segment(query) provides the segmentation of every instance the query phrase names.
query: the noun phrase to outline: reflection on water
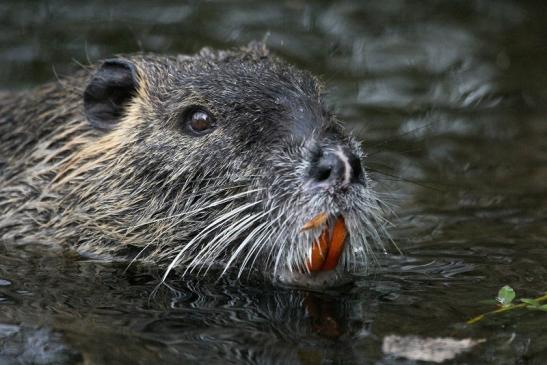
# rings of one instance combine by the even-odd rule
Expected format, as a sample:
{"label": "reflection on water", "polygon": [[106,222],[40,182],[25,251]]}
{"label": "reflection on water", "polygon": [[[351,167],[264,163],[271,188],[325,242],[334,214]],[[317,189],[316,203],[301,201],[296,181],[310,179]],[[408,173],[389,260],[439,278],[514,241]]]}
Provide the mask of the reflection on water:
{"label": "reflection on water", "polygon": [[355,278],[355,285],[323,293],[312,293],[286,288],[273,288],[261,282],[207,281],[170,283],[174,288],[153,293],[158,275],[149,268],[133,268],[126,272],[124,263],[108,264],[64,256],[38,246],[12,248],[0,245],[0,363],[116,363],[120,364],[237,363],[322,364],[409,363],[382,354],[382,340],[390,334],[483,339],[488,341],[456,359],[456,363],[543,363],[547,360],[546,315],[527,312],[496,317],[476,326],[463,326],[466,319],[491,308],[479,301],[493,298],[499,287],[509,283],[522,296],[534,297],[547,289],[547,125],[546,121],[547,81],[546,6],[538,2],[496,1],[408,3],[402,0],[363,3],[359,1],[331,2],[192,2],[182,5],[175,1],[89,2],[38,1],[0,2],[0,88],[23,89],[71,72],[89,61],[123,52],[148,51],[167,53],[196,51],[203,46],[229,47],[264,38],[275,52],[324,78],[330,89],[329,102],[349,127],[364,140],[369,156],[369,169],[394,210],[392,237],[405,255],[392,248],[390,256],[379,255],[379,266]]}

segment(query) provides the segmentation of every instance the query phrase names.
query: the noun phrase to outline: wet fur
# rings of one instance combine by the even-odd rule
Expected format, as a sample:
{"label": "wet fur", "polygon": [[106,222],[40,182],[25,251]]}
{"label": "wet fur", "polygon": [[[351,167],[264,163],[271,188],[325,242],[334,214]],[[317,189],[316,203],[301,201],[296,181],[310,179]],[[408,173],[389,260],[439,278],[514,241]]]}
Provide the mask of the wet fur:
{"label": "wet fur", "polygon": [[[274,279],[282,272],[304,272],[311,243],[321,229],[299,233],[304,223],[320,212],[344,215],[350,239],[343,256],[342,271],[353,271],[364,267],[375,245],[381,245],[384,227],[382,206],[365,174],[346,192],[329,191],[319,192],[309,188],[306,172],[319,150],[347,146],[364,161],[360,145],[344,132],[337,121],[324,107],[321,83],[308,73],[300,71],[273,56],[260,44],[233,51],[202,50],[198,55],[172,57],[149,55],[137,55],[126,58],[134,64],[138,75],[138,89],[117,126],[111,131],[96,130],[88,122],[83,112],[82,93],[97,67],[91,67],[72,76],[27,92],[5,94],[0,102],[0,235],[1,241],[55,243],[75,248],[81,253],[98,257],[136,259],[161,265],[167,274],[175,268],[182,268],[182,272],[204,272],[215,266],[225,269],[234,266],[241,274],[245,268],[257,268]],[[180,129],[180,115],[184,109],[194,105],[205,106],[218,120],[219,126],[213,133],[200,137],[189,136]]]}

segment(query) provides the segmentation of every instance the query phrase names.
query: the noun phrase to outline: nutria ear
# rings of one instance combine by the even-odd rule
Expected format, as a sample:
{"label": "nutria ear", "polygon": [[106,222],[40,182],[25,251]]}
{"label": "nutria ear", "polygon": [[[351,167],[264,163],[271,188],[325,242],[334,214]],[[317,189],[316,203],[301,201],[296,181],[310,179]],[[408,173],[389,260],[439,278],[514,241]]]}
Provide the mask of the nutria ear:
{"label": "nutria ear", "polygon": [[121,59],[113,59],[104,61],[91,79],[83,95],[84,101],[84,112],[90,124],[94,127],[101,130],[110,130],[115,127],[123,113],[127,104],[135,94],[137,89],[137,81],[135,67],[130,61]]}

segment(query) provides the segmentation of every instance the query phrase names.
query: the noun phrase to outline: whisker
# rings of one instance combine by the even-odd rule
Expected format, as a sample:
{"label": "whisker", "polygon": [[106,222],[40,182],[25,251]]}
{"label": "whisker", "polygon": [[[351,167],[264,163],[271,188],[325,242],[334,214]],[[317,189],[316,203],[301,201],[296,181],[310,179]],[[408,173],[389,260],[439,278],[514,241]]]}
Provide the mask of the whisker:
{"label": "whisker", "polygon": [[264,215],[264,213],[257,213],[259,214],[246,215],[232,224],[231,226],[225,229],[210,240],[200,251],[188,266],[190,268],[203,259],[204,262],[209,262],[210,264],[207,268],[207,273],[211,266],[222,252],[226,245],[230,243],[239,236],[233,233],[239,233],[249,227]]}
{"label": "whisker", "polygon": [[[254,236],[260,233],[260,235],[267,229],[274,224],[275,224],[276,220],[273,220],[269,222],[263,222],[252,231],[249,234],[239,245],[239,247],[233,252],[222,273],[221,276],[224,275],[233,262],[246,247],[249,242],[254,238]],[[258,218],[262,218],[268,215],[277,208],[273,206],[273,208],[265,212],[260,214]],[[262,241],[257,239],[255,242],[260,242]],[[246,265],[242,264],[242,268]],[[240,270],[241,273],[241,267]]]}
{"label": "whisker", "polygon": [[132,228],[138,228],[147,225],[163,221],[190,215],[221,205],[225,203],[247,195],[264,190],[262,187],[257,189],[251,190],[240,193],[214,202],[206,206],[187,212],[176,214],[172,216],[159,218],[157,219],[141,223],[131,227]]}
{"label": "whisker", "polygon": [[162,278],[162,281],[165,281],[169,274],[178,263],[183,254],[189,249],[193,247],[193,245],[212,230],[222,223],[224,220],[260,203],[261,202],[255,202],[246,204],[223,215],[216,219],[206,227],[198,234],[183,247],[169,265],[166,270]]}
{"label": "whisker", "polygon": [[430,185],[426,185],[428,184],[409,179],[398,176],[374,169],[373,169],[369,167],[367,171],[378,173],[394,179],[390,181],[401,181],[414,184],[415,185],[425,188],[437,191],[438,192],[445,193],[446,191]]}
{"label": "whisker", "polygon": [[[272,244],[263,244],[270,242],[269,238],[274,234],[275,230],[271,230],[268,235],[267,229],[271,227],[282,217],[281,213],[277,218],[271,220],[267,226],[263,230],[258,239],[256,240],[246,256],[242,264],[238,273],[238,277],[240,277],[242,273],[253,253],[259,245],[261,247],[258,252],[268,245],[272,248],[276,246]],[[250,269],[252,269],[254,265],[257,255],[255,255],[255,259],[251,262]],[[276,208],[271,208],[270,212],[274,210]],[[266,264],[267,267],[267,261]]]}

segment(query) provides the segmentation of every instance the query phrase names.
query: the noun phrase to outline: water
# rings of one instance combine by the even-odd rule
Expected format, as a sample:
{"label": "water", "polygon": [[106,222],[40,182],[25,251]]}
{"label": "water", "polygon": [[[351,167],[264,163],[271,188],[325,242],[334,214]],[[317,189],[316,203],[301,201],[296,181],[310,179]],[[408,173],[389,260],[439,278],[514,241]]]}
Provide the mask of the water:
{"label": "water", "polygon": [[0,84],[3,89],[25,89],[70,72],[91,60],[126,52],[149,51],[166,53],[193,52],[206,45],[221,49],[265,38],[271,50],[320,76],[329,84],[329,102],[352,131],[365,141],[371,172],[395,210],[391,235],[404,254],[393,248],[370,273],[357,277],[354,286],[320,293],[269,287],[263,284],[208,281],[177,283],[178,292],[166,290],[153,293],[157,280],[152,268],[135,267],[126,271],[125,263],[101,263],[47,250],[39,245],[15,248],[0,244],[0,364],[35,363],[40,364],[107,363],[126,364],[231,363],[326,364],[409,364],[415,362],[384,353],[381,347],[388,335],[482,339],[487,340],[451,361],[457,364],[547,363],[547,313],[523,310],[492,317],[470,327],[465,320],[495,307],[482,301],[494,298],[501,285],[510,284],[520,296],[537,297],[547,290],[547,85],[546,5],[537,2],[507,1],[413,2],[394,0],[362,4],[358,1],[305,3],[300,1],[165,2],[0,1]]}

